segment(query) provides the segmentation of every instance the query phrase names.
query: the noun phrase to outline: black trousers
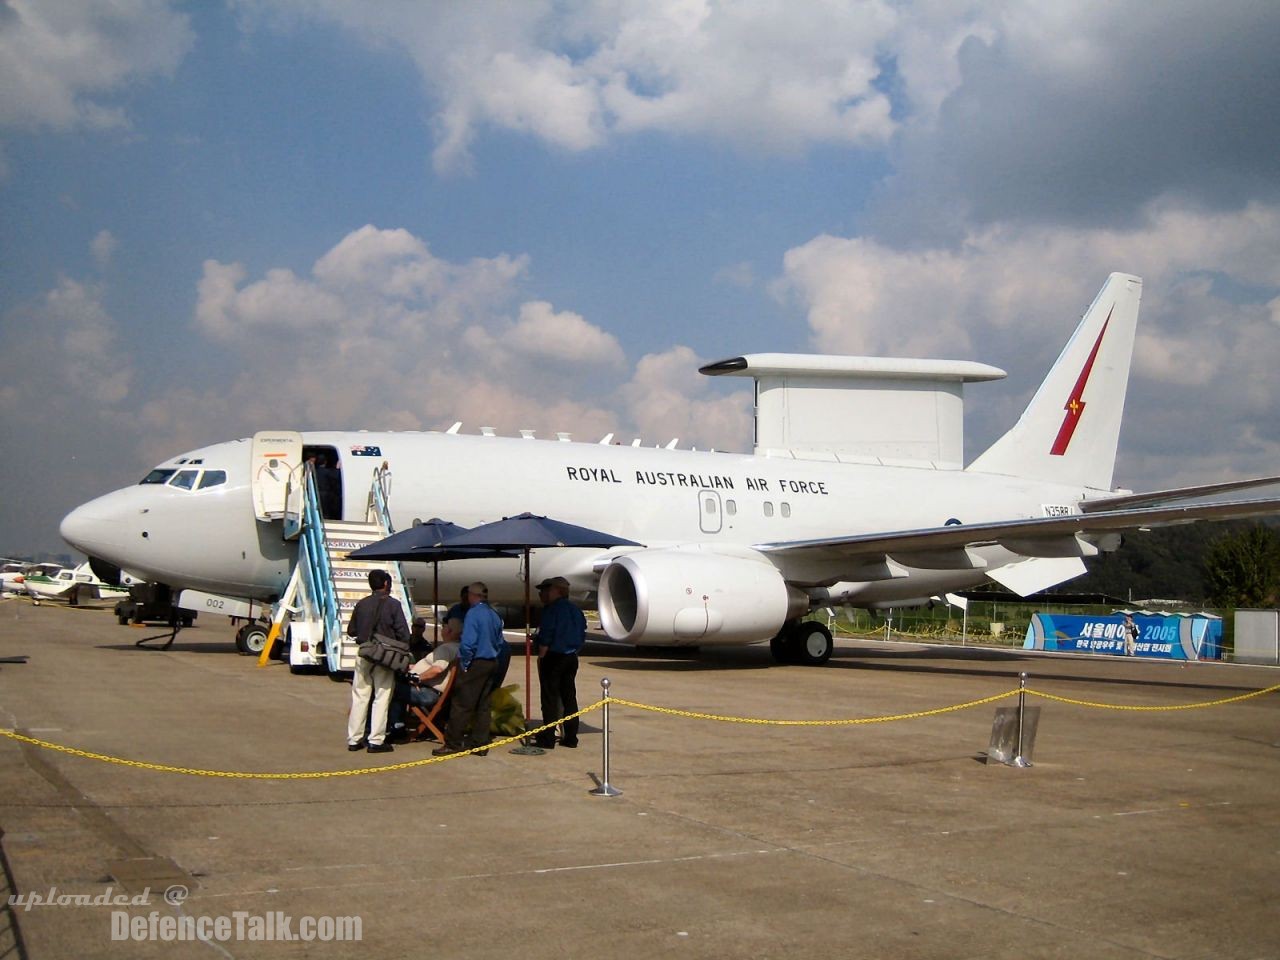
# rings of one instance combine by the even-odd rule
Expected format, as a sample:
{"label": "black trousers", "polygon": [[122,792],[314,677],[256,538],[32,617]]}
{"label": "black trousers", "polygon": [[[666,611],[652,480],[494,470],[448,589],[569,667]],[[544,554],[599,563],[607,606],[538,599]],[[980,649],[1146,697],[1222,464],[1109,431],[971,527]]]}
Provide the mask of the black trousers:
{"label": "black trousers", "polygon": [[[577,712],[576,679],[579,658],[577,654],[561,654],[548,652],[538,659],[538,670],[543,724],[550,723]],[[575,717],[563,723],[563,741],[570,744],[578,742],[579,718]],[[538,734],[537,741],[542,746],[554,745],[554,730],[548,730]]]}
{"label": "black trousers", "polygon": [[455,678],[451,701],[448,726],[445,730],[445,745],[454,749],[463,749],[467,730],[471,727],[470,747],[481,746],[490,742],[491,713],[490,708],[492,689],[489,682],[496,663],[495,659],[474,659],[467,670],[459,673]]}

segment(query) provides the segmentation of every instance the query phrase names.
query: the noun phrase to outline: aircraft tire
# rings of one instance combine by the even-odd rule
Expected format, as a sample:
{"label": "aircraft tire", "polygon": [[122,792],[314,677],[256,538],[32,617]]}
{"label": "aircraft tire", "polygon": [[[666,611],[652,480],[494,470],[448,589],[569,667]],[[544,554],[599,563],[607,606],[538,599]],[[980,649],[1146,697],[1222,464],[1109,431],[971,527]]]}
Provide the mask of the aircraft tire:
{"label": "aircraft tire", "polygon": [[793,630],[789,631],[792,651],[795,658],[792,662],[810,666],[824,665],[830,658],[833,651],[833,641],[831,633],[826,626],[815,621],[802,621]]}
{"label": "aircraft tire", "polygon": [[796,646],[793,640],[793,624],[787,623],[770,641],[770,651],[776,663],[781,664],[796,664]]}
{"label": "aircraft tire", "polygon": [[237,632],[235,640],[237,649],[242,655],[251,656],[260,655],[266,643],[267,629],[258,624],[250,624],[243,627]]}

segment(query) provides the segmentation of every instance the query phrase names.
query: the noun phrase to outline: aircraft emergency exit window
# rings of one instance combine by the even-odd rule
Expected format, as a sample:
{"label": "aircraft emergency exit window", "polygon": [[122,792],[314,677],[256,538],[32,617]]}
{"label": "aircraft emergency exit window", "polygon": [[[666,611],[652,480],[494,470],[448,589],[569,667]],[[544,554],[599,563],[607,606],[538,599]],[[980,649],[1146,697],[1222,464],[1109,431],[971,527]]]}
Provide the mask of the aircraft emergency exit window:
{"label": "aircraft emergency exit window", "polygon": [[206,470],[201,477],[198,485],[198,489],[204,489],[215,486],[225,484],[226,480],[226,472],[222,470]]}
{"label": "aircraft emergency exit window", "polygon": [[791,517],[791,507],[789,503],[783,502],[781,505],[781,513],[782,517]]}
{"label": "aircraft emergency exit window", "polygon": [[170,480],[169,485],[182,489],[190,490],[194,488],[199,471],[195,470],[181,470]]}
{"label": "aircraft emergency exit window", "polygon": [[164,484],[177,471],[170,468],[158,468],[153,470],[145,477],[140,481],[140,485],[155,484]]}
{"label": "aircraft emergency exit window", "polygon": [[736,515],[736,501],[732,499],[727,499],[725,505],[725,511],[727,515],[732,516]]}
{"label": "aircraft emergency exit window", "polygon": [[711,515],[715,514],[717,512],[716,507],[716,501],[712,498],[708,498],[704,500],[704,510],[706,514]]}
{"label": "aircraft emergency exit window", "polygon": [[768,517],[772,517],[774,514],[774,507],[772,502],[765,501],[764,505],[764,516]]}

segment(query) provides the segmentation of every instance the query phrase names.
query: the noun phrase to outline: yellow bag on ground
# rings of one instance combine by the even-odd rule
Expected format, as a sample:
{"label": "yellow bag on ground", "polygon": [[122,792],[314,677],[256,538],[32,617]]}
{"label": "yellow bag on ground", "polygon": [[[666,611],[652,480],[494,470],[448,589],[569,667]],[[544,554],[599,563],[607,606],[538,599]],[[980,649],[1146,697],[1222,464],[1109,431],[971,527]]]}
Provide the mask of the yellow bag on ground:
{"label": "yellow bag on ground", "polygon": [[494,691],[491,698],[491,735],[496,736],[513,736],[523,733],[525,729],[523,705],[513,694],[519,688],[519,684],[510,684]]}

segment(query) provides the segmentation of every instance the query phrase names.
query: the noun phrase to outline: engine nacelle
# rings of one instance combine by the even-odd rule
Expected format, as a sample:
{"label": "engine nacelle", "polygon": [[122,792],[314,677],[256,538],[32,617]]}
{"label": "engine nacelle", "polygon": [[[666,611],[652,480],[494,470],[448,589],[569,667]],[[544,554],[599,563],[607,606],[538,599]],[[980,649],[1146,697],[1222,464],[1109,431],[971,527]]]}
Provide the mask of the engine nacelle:
{"label": "engine nacelle", "polygon": [[638,552],[617,558],[601,574],[597,604],[603,629],[612,639],[641,645],[699,645],[745,643],[771,639],[786,620],[806,614],[810,606],[807,595],[787,585],[779,571],[763,557],[749,550],[738,552],[721,548],[683,547]]}

